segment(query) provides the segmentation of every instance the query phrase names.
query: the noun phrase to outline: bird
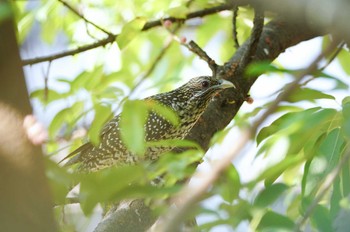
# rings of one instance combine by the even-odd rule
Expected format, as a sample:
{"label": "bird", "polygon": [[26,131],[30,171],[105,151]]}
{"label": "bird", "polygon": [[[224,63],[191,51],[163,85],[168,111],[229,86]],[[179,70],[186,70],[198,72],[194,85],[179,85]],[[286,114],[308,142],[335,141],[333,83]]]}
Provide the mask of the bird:
{"label": "bird", "polygon": [[[178,124],[173,124],[155,111],[151,109],[148,114],[146,122],[144,126],[146,142],[155,142],[165,140],[180,139],[184,139],[206,109],[213,97],[222,90],[228,88],[235,88],[234,84],[229,81],[210,76],[200,76],[191,79],[183,85],[171,91],[154,95],[143,99],[143,101],[156,103],[169,108],[175,113],[178,118]],[[59,162],[69,159],[65,166],[77,165],[80,172],[94,172],[106,168],[114,166],[136,165],[144,160],[154,162],[160,157],[160,155],[175,148],[171,146],[151,146],[147,148],[143,157],[128,150],[126,145],[122,141],[120,133],[120,124],[121,114],[118,114],[104,125],[100,134],[100,143],[95,146],[90,142],[84,144],[72,152]]]}

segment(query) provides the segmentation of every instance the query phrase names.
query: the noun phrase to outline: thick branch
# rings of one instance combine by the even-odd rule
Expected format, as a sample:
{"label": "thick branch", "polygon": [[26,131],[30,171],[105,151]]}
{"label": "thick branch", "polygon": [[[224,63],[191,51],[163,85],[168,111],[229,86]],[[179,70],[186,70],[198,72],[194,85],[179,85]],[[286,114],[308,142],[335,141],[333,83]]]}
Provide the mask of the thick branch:
{"label": "thick branch", "polygon": [[232,144],[230,149],[227,150],[219,161],[212,166],[212,171],[204,176],[203,173],[197,173],[195,177],[198,183],[195,188],[186,186],[180,194],[178,200],[177,209],[169,211],[165,219],[164,224],[160,224],[160,231],[176,231],[181,223],[185,220],[186,216],[208,189],[219,177],[222,172],[230,165],[232,160],[241,152],[246,145],[255,135],[259,126],[273,113],[275,112],[281,102],[287,99],[297,88],[301,80],[307,75],[311,74],[317,70],[319,62],[327,55],[331,53],[335,47],[336,43],[332,43],[325,52],[320,54],[305,70],[295,77],[294,81],[288,85],[288,86],[257,120],[248,128],[243,132],[241,137],[237,142],[237,144]]}
{"label": "thick branch", "polygon": [[[204,150],[208,149],[209,143],[214,133],[226,127],[231,120],[236,114],[243,103],[251,87],[257,78],[258,77],[251,77],[247,78],[243,76],[246,66],[240,66],[241,59],[246,53],[250,43],[249,40],[241,46],[230,60],[226,63],[221,71],[223,76],[234,83],[238,87],[238,91],[227,90],[221,93],[219,98],[210,105],[207,110],[202,116],[201,120],[195,125],[187,139],[195,141],[201,145]],[[281,19],[277,19],[272,21],[265,26],[260,38],[255,55],[251,61],[272,61],[287,48],[306,40],[319,36],[309,28],[299,24],[294,24],[288,23]]]}
{"label": "thick branch", "polygon": [[[204,114],[199,122],[192,130],[187,139],[193,140],[200,144],[204,150],[208,149],[210,140],[213,134],[219,130],[225,128],[238,111],[245,99],[241,96],[246,96],[250,88],[258,77],[250,77],[249,79],[242,76],[243,71],[245,67],[240,66],[240,61],[250,45],[249,41],[242,45],[228,62],[224,66],[222,71],[225,78],[234,82],[239,86],[238,91],[228,90],[224,92],[212,103]],[[280,19],[271,22],[265,26],[262,32],[253,61],[267,61],[271,62],[282,52],[289,47],[319,35],[303,25],[293,24],[287,23]],[[114,213],[114,217],[123,217],[129,214],[134,214],[135,209],[127,211],[117,211]],[[149,218],[148,213],[142,217]],[[152,224],[149,224],[143,228],[146,229]],[[112,231],[114,230],[104,230],[104,232]],[[232,102],[233,99],[233,104],[227,102]]]}

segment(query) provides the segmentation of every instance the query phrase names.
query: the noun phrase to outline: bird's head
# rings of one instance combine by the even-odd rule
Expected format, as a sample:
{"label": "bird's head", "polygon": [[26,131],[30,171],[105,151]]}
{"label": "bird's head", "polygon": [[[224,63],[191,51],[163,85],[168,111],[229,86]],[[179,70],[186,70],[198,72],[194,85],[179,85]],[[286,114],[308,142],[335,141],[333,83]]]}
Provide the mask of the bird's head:
{"label": "bird's head", "polygon": [[183,86],[186,90],[187,89],[192,97],[190,98],[199,98],[203,99],[210,98],[216,93],[224,89],[229,88],[235,88],[234,84],[226,80],[222,79],[217,79],[213,77],[209,76],[200,76],[202,77],[197,77],[192,79],[187,83]]}
{"label": "bird's head", "polygon": [[207,76],[201,76],[192,79],[188,82],[177,89],[173,91],[176,92],[177,98],[179,100],[188,106],[192,106],[194,108],[206,108],[211,98],[217,93],[224,89],[229,88],[235,88],[234,84],[228,81],[221,79],[216,79],[215,77]]}
{"label": "bird's head", "polygon": [[204,111],[212,97],[217,93],[224,89],[229,88],[236,88],[231,82],[221,79],[217,79],[213,77],[209,76],[202,76],[191,79],[190,81],[176,89],[166,93],[163,93],[152,96],[151,98],[156,100],[172,108],[176,112],[180,115],[185,114],[200,114]]}

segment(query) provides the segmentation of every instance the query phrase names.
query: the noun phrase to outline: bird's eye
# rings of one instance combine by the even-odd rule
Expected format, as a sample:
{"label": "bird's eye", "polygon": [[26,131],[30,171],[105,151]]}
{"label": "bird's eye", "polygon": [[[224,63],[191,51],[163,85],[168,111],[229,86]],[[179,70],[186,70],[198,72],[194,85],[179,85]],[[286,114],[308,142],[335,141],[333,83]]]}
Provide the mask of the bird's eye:
{"label": "bird's eye", "polygon": [[201,84],[202,88],[206,88],[209,87],[209,81],[202,81]]}

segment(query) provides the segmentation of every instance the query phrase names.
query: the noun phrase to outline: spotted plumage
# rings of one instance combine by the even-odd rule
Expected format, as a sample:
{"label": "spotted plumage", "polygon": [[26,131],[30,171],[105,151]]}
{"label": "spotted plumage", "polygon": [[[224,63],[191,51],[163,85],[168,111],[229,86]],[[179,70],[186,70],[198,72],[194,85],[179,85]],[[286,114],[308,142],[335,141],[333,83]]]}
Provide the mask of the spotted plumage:
{"label": "spotted plumage", "polygon": [[[235,87],[232,83],[224,80],[220,80],[207,76],[204,76],[191,79],[188,83],[172,91],[154,95],[143,100],[146,101],[152,101],[158,104],[168,107],[174,111],[178,117],[179,122],[176,126],[154,111],[150,111],[145,126],[145,141],[158,141],[170,139],[183,139],[188,133],[205,110],[213,96],[221,90],[226,88]],[[70,158],[66,165],[78,164],[81,171],[94,171],[115,165],[119,166],[126,165],[132,165],[142,161],[139,159],[151,160],[155,160],[163,153],[174,148],[161,146],[147,148],[144,156],[139,156],[130,152],[123,143],[120,136],[120,126],[119,128],[120,115],[117,115],[105,125],[101,133],[101,141],[98,146],[94,146],[90,143],[86,143],[73,152],[64,159]]]}

